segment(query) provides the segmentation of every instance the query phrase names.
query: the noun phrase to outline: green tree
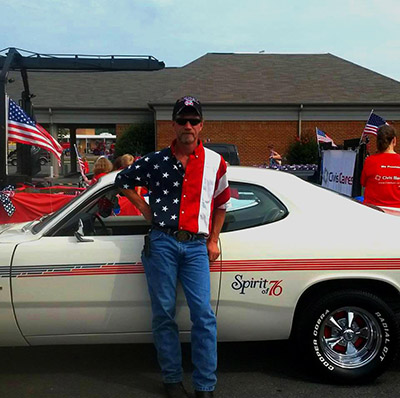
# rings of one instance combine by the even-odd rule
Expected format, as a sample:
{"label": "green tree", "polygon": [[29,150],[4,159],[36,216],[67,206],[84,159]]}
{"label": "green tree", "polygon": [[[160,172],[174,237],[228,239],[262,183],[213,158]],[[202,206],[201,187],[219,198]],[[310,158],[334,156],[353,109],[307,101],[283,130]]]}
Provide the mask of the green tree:
{"label": "green tree", "polygon": [[143,155],[150,152],[154,151],[155,139],[155,131],[153,123],[138,123],[130,125],[116,141],[115,148],[115,157],[121,156],[124,154],[129,153],[135,156],[139,155]]}
{"label": "green tree", "polygon": [[296,137],[295,141],[289,147],[286,157],[289,164],[313,164],[318,163],[318,145],[314,136],[306,134],[300,138]]}

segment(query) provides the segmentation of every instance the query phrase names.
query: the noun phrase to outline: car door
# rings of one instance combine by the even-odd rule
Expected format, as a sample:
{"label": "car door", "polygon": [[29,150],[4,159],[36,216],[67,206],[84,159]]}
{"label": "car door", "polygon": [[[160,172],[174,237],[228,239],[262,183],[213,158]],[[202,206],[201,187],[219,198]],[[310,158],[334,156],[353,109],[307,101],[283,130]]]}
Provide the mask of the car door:
{"label": "car door", "polygon": [[293,307],[288,306],[286,302],[287,298],[291,293],[287,286],[287,278],[282,270],[276,272],[276,267],[272,264],[282,261],[282,247],[287,246],[284,238],[288,230],[293,230],[292,221],[284,204],[262,186],[253,184],[230,181],[232,207],[227,212],[225,224],[221,236],[222,251],[223,255],[222,266],[221,291],[218,310],[219,339],[224,340],[255,340],[285,338],[290,331],[290,323]]}
{"label": "car door", "polygon": [[[144,270],[140,259],[145,231],[149,228],[142,216],[109,216],[104,208],[116,192],[105,191],[86,201],[79,210],[63,221],[48,234],[36,240],[18,245],[12,263],[12,284],[15,312],[17,320],[22,332],[31,344],[51,342],[77,342],[96,341],[94,336],[107,335],[107,341],[132,341],[138,336],[150,336],[151,328],[151,310]],[[177,320],[181,330],[190,330],[191,324],[182,291],[179,287],[177,302]],[[219,273],[213,272],[212,276],[213,292],[211,297],[216,308],[219,283]],[[80,228],[79,235],[74,233]]]}

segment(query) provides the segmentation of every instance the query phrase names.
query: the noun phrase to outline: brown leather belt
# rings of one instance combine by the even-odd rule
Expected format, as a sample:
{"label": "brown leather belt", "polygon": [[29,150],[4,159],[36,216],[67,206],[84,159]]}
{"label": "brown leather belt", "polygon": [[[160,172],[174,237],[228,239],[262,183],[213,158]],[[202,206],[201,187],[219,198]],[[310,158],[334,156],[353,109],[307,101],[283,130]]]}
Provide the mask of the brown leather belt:
{"label": "brown leather belt", "polygon": [[184,230],[177,230],[170,228],[164,228],[156,226],[152,226],[151,229],[158,230],[167,234],[173,237],[178,241],[180,242],[187,241],[191,241],[201,239],[206,239],[208,235],[202,234],[197,234]]}

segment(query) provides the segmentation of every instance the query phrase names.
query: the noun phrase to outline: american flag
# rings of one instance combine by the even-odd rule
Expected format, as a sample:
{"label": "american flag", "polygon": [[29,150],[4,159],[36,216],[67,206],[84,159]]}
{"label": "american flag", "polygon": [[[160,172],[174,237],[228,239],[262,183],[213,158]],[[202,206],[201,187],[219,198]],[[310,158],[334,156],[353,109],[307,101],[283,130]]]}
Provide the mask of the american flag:
{"label": "american flag", "polygon": [[381,117],[376,114],[372,111],[366,124],[365,128],[364,128],[362,136],[369,134],[376,135],[377,133],[378,128],[383,125],[387,124],[387,122]]}
{"label": "american flag", "polygon": [[62,152],[62,148],[58,142],[40,125],[32,119],[11,99],[9,99],[8,118],[7,129],[8,127],[8,140],[14,141],[20,143],[39,147],[54,154],[60,164],[60,160]]}
{"label": "american flag", "polygon": [[84,173],[85,167],[85,165],[81,157],[77,148],[76,144],[74,145],[75,149],[77,158],[77,160],[82,177],[85,177],[85,171]]}
{"label": "american flag", "polygon": [[318,143],[322,142],[323,143],[331,143],[332,146],[335,147],[337,146],[334,142],[326,133],[321,130],[317,128],[316,127],[316,131],[317,139]]}

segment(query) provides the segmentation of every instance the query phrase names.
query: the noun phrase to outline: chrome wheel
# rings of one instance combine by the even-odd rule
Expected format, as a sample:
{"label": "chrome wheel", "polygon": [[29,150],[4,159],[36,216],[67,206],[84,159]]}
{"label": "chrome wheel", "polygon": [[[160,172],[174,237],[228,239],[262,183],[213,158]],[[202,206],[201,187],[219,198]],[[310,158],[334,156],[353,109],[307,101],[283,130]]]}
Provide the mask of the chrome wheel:
{"label": "chrome wheel", "polygon": [[377,355],[381,346],[382,338],[382,334],[380,326],[375,316],[364,309],[356,307],[342,307],[328,314],[322,323],[319,332],[319,339],[322,354],[334,364],[339,367],[345,369],[353,369],[363,367],[374,359]]}

